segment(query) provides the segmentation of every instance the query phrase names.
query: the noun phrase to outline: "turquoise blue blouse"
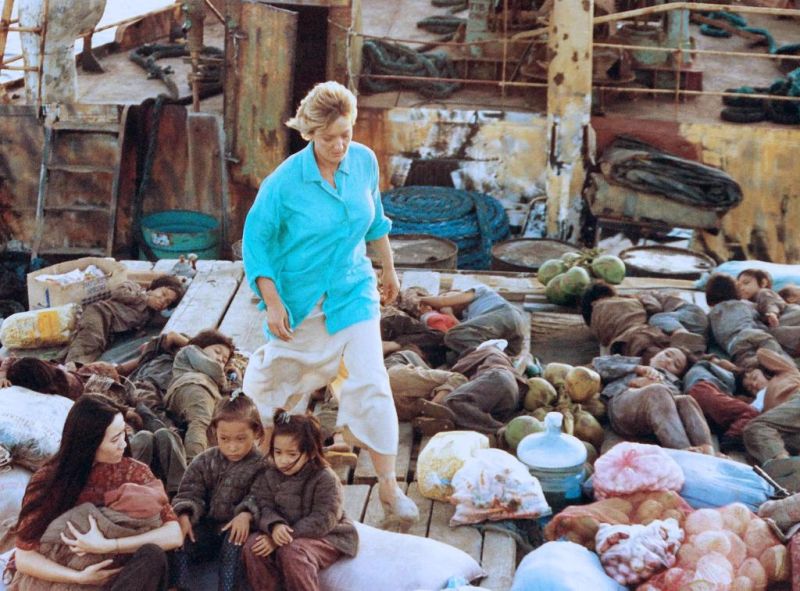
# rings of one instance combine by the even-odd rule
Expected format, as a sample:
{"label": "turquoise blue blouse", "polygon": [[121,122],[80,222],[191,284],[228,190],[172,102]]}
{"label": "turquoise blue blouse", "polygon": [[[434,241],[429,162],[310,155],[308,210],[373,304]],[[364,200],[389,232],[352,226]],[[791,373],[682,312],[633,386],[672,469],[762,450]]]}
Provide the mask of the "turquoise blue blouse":
{"label": "turquoise blue blouse", "polygon": [[375,154],[364,145],[352,141],[335,174],[336,189],[322,178],[313,153],[313,141],[304,149],[286,159],[262,184],[245,222],[242,248],[245,272],[252,290],[259,295],[256,281],[260,276],[272,279],[287,310],[292,329],[301,323],[324,294],[323,310],[328,331],[334,333],[358,322],[379,317],[379,300],[375,275],[366,252],[366,242],[381,238],[389,232],[392,223],[384,214],[379,191],[379,170]]}

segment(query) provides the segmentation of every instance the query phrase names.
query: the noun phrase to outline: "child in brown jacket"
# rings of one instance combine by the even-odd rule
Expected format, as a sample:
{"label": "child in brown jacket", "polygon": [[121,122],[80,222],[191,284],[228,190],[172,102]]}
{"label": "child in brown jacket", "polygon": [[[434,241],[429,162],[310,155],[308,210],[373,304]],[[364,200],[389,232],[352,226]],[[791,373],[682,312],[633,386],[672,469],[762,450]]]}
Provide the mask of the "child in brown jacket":
{"label": "child in brown jacket", "polygon": [[354,525],[343,513],[343,490],[340,482],[323,457],[321,429],[318,420],[311,415],[292,415],[279,408],[273,416],[274,428],[271,439],[271,462],[257,478],[246,503],[259,516],[257,522],[258,532],[249,536],[243,553],[248,582],[254,591],[320,591],[319,572],[343,557],[355,557],[358,546],[358,535]]}

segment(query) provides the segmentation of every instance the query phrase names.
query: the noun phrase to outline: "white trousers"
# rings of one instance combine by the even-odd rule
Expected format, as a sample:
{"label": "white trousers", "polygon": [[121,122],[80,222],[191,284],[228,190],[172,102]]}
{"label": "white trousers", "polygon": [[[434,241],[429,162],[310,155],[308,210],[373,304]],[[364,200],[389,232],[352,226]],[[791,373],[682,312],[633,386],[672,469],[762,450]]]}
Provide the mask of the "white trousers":
{"label": "white trousers", "polygon": [[399,437],[398,420],[387,373],[383,361],[379,319],[360,322],[331,335],[325,327],[325,319],[320,302],[294,331],[292,340],[287,342],[274,338],[261,347],[251,356],[243,381],[243,391],[256,402],[265,424],[270,425],[275,408],[281,407],[296,414],[305,413],[311,393],[336,381],[332,389],[339,400],[338,426],[347,429],[360,442],[376,452],[387,455],[396,455]]}

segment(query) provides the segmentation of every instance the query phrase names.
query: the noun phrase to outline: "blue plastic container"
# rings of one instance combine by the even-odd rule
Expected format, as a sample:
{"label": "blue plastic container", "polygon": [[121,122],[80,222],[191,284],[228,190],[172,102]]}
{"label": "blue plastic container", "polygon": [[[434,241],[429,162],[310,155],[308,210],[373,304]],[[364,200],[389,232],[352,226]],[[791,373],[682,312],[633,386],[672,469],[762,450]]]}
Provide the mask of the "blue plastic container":
{"label": "blue plastic container", "polygon": [[194,253],[201,259],[215,260],[219,258],[220,250],[220,223],[216,218],[200,212],[188,210],[171,210],[149,214],[141,219],[141,227],[145,242],[149,245],[155,255],[161,259],[175,259],[182,255]]}

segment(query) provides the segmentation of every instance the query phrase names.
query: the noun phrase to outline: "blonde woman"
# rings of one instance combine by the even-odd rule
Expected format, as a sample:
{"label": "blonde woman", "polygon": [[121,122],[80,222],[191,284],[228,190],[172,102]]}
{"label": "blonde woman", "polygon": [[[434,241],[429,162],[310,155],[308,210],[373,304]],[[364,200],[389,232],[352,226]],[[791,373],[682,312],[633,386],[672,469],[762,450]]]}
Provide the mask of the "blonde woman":
{"label": "blonde woman", "polygon": [[286,125],[299,131],[309,145],[283,162],[263,183],[245,221],[242,256],[250,285],[267,309],[267,343],[252,356],[243,383],[243,390],[256,401],[264,420],[271,419],[275,407],[292,408],[294,412],[304,412],[310,393],[333,382],[340,374],[338,425],[368,449],[377,474],[386,528],[405,530],[419,518],[416,505],[397,487],[395,463],[398,443],[398,421],[383,360],[379,324],[379,294],[370,261],[366,255],[366,242],[372,242],[382,262],[380,298],[385,303],[394,302],[400,289],[387,236],[392,222],[384,215],[379,192],[379,168],[373,151],[351,140],[357,113],[355,96],[340,83],[327,82],[316,85],[301,102],[296,114]]}

